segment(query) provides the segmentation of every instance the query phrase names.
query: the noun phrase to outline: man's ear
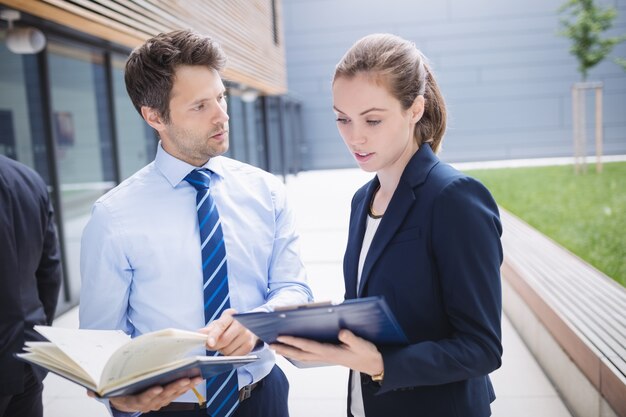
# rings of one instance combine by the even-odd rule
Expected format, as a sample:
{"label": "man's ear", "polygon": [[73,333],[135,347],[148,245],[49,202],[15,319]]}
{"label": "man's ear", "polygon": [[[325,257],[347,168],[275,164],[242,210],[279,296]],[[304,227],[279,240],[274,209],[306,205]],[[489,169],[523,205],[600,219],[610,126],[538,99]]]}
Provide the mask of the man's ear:
{"label": "man's ear", "polygon": [[411,117],[411,122],[416,123],[422,118],[425,108],[425,99],[423,95],[418,95],[415,99],[409,110]]}
{"label": "man's ear", "polygon": [[166,125],[163,120],[159,113],[156,109],[146,106],[141,106],[141,112],[142,116],[147,123],[158,132],[164,131]]}

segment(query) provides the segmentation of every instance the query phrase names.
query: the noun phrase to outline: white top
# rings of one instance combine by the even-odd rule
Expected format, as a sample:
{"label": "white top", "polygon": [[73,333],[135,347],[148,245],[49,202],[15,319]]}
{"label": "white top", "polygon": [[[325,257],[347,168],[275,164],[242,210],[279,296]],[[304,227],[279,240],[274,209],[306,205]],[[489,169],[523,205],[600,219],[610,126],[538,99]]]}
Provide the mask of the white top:
{"label": "white top", "polygon": [[[374,236],[380,223],[381,218],[375,219],[368,215],[366,224],[366,228],[359,259],[357,279],[357,292],[360,285],[361,277],[362,272],[366,257],[372,242]],[[351,371],[352,375],[351,382],[351,398],[350,411],[354,417],[365,417],[363,398],[362,397],[360,372]]]}

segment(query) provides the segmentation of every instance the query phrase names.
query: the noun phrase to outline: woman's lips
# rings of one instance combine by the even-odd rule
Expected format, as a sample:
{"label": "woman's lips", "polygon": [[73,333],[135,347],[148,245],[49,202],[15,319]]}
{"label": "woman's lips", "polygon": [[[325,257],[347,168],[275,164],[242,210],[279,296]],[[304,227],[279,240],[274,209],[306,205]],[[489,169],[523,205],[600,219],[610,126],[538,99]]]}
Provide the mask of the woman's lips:
{"label": "woman's lips", "polygon": [[359,163],[364,163],[371,159],[374,154],[375,153],[359,152],[354,152],[355,158]]}

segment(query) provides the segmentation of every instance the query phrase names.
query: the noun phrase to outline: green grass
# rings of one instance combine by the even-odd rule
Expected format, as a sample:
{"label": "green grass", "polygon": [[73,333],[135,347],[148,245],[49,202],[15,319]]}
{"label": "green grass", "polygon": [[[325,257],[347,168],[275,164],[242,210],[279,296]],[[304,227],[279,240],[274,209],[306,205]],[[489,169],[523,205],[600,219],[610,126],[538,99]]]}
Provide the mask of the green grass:
{"label": "green grass", "polygon": [[572,166],[560,166],[479,170],[468,171],[468,174],[482,181],[492,193],[498,204],[517,216],[594,266],[622,285],[626,287],[626,162],[604,164],[602,173],[596,174],[594,165],[589,164],[587,173],[575,175]]}

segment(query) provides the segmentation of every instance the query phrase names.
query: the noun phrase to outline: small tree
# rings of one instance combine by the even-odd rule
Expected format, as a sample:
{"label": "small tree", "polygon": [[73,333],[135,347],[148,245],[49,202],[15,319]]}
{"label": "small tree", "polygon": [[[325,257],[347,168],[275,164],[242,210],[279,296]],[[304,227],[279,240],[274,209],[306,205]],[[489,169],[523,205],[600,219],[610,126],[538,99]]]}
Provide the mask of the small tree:
{"label": "small tree", "polygon": [[603,60],[612,50],[614,46],[626,39],[625,36],[602,38],[602,33],[609,29],[617,15],[616,9],[612,7],[603,8],[595,4],[595,0],[569,0],[558,10],[562,13],[567,12],[570,19],[561,19],[563,29],[560,34],[573,40],[570,51],[578,60],[578,69],[581,74],[583,82],[587,79],[588,71]]}

